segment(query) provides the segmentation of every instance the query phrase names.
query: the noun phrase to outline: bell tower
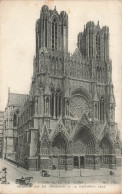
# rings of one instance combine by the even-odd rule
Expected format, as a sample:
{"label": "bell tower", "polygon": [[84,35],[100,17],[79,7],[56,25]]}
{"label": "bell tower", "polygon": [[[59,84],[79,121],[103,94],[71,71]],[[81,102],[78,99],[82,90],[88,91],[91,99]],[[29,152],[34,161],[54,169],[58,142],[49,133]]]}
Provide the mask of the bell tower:
{"label": "bell tower", "polygon": [[38,57],[40,48],[44,47],[53,51],[57,51],[68,52],[68,16],[66,12],[65,11],[61,11],[60,15],[56,10],[56,6],[54,10],[49,10],[48,6],[44,5],[41,10],[40,17],[37,21],[36,24],[36,56]]}
{"label": "bell tower", "polygon": [[109,60],[109,28],[106,26],[104,26],[101,28],[100,29],[99,20],[97,25],[93,24],[95,23],[91,21],[87,23],[85,27],[84,25],[84,31],[78,34],[77,45],[82,55],[88,59],[93,59],[93,58],[97,61],[108,62]]}

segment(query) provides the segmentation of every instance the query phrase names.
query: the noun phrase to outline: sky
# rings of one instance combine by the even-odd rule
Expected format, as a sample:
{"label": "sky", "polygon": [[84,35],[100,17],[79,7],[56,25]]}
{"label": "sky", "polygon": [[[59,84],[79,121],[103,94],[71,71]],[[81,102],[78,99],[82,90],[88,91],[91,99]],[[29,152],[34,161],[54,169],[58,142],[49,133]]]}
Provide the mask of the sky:
{"label": "sky", "polygon": [[94,21],[96,25],[99,20],[100,26],[109,26],[110,36],[110,57],[112,60],[112,78],[114,87],[114,91],[116,102],[116,120],[120,129],[122,128],[122,123],[121,119],[122,111],[122,50],[122,3],[119,1],[103,1],[105,0],[97,1],[54,1],[56,0],[34,1],[29,0],[23,1],[1,1],[0,4],[0,110],[4,110],[7,103],[8,93],[8,86],[11,92],[20,93],[29,93],[30,84],[33,71],[33,58],[35,54],[35,24],[36,20],[40,17],[40,12],[41,8],[44,4],[48,5],[50,9],[54,9],[55,5],[58,12],[63,10],[68,13],[69,25],[69,37],[68,35],[69,43],[69,52],[73,53],[76,47],[77,41],[77,36],[79,32],[83,31],[85,24],[89,21]]}

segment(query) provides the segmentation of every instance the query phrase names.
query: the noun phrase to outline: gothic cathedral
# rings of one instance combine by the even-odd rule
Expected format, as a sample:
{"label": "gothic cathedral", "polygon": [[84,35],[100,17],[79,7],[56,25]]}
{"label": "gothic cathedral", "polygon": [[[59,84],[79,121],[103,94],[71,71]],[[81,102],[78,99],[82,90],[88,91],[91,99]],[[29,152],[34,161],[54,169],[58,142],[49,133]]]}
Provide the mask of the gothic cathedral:
{"label": "gothic cathedral", "polygon": [[[115,101],[112,80],[112,63],[109,57],[109,28],[105,26],[101,28],[99,23],[96,25],[91,21],[86,24],[83,31],[78,34],[77,43],[77,47],[72,56],[68,51],[68,16],[65,11],[61,11],[60,14],[55,9],[51,10],[45,5],[41,8],[40,17],[36,23],[36,52],[33,63],[33,75],[29,95],[26,95],[19,106],[14,106],[13,113],[13,127],[16,134],[13,143],[14,160],[26,168],[31,170],[50,169],[54,168],[59,169],[72,170],[75,168],[83,168],[98,169],[103,167],[110,168],[114,168],[119,165],[120,147],[119,131],[115,122]],[[9,93],[9,106],[10,104],[10,99],[13,94]]]}

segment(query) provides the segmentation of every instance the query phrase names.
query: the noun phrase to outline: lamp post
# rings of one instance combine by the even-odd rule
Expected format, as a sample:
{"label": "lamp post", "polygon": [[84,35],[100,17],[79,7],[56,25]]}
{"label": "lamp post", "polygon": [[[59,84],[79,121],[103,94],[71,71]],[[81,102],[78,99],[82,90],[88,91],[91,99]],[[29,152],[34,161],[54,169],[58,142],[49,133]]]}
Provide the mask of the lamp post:
{"label": "lamp post", "polygon": [[59,178],[60,176],[60,166],[59,168]]}
{"label": "lamp post", "polygon": [[80,166],[80,176],[82,176],[81,173],[81,163]]}
{"label": "lamp post", "polygon": [[79,157],[79,161],[80,173],[80,177],[81,175],[81,157]]}
{"label": "lamp post", "polygon": [[60,156],[59,159],[59,166],[58,164],[59,168],[59,178],[60,176]]}

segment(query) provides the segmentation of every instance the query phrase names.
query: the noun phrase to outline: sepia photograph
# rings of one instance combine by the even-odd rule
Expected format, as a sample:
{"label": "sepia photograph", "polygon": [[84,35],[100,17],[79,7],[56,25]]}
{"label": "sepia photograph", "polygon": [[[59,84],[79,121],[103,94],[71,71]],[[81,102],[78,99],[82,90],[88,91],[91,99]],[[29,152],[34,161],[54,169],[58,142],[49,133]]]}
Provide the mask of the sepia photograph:
{"label": "sepia photograph", "polygon": [[122,1],[117,0],[95,1],[45,0],[46,1],[16,0],[6,1],[1,0],[0,3],[0,114],[0,194],[29,193],[81,193],[99,193],[122,194],[121,184],[122,146]]}

